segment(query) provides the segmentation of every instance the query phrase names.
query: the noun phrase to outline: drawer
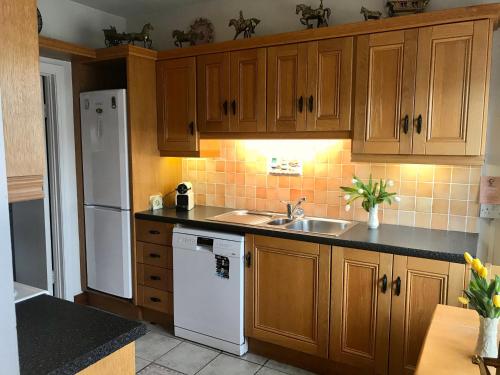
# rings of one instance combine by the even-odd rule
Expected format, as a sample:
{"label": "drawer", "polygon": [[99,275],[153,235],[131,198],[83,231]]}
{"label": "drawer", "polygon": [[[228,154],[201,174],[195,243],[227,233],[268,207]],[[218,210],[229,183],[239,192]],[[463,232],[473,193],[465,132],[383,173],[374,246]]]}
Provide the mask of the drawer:
{"label": "drawer", "polygon": [[138,292],[138,305],[154,310],[173,315],[173,295],[172,293],[156,289],[141,285],[139,285],[137,290]]}
{"label": "drawer", "polygon": [[142,285],[170,292],[173,292],[173,270],[144,264],[138,264],[137,270],[138,274],[138,283]]}
{"label": "drawer", "polygon": [[172,246],[173,224],[159,222],[140,220],[136,220],[136,240],[151,243],[163,245],[167,245]]}
{"label": "drawer", "polygon": [[137,262],[154,266],[166,268],[173,268],[173,251],[172,247],[142,242],[136,242],[137,258]]}

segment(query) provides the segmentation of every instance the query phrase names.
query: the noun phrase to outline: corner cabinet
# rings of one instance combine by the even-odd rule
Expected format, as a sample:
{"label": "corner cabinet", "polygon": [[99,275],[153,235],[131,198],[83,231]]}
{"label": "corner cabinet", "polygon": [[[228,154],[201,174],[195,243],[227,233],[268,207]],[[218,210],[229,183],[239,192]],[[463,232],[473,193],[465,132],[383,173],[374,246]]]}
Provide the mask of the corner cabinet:
{"label": "corner cabinet", "polygon": [[356,154],[474,156],[484,155],[484,151],[492,25],[489,20],[479,20],[398,31],[358,36],[357,47],[356,85],[353,146],[354,161]]}
{"label": "corner cabinet", "polygon": [[199,150],[198,132],[196,128],[196,61],[194,57],[163,61],[157,63],[156,75],[157,79],[157,105],[158,127],[158,147],[162,156],[198,156]]}
{"label": "corner cabinet", "polygon": [[322,245],[306,242],[259,236],[246,235],[247,268],[245,274],[246,281],[245,298],[245,322],[247,336],[299,351],[326,358],[328,353],[330,290],[330,268],[331,246]]}
{"label": "corner cabinet", "polygon": [[330,360],[364,368],[378,375],[413,374],[424,338],[432,318],[432,314],[437,304],[458,305],[457,299],[464,287],[465,266],[460,264],[350,249],[334,247],[333,251],[332,270],[332,298]]}

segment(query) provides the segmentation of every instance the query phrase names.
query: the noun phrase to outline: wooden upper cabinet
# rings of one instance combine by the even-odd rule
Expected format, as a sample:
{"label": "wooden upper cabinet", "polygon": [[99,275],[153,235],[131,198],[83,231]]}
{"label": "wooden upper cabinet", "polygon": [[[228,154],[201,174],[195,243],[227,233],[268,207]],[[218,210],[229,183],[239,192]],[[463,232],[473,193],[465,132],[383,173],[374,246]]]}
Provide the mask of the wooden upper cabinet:
{"label": "wooden upper cabinet", "polygon": [[186,155],[190,152],[199,152],[198,133],[196,127],[196,61],[194,57],[179,59],[162,61],[157,63],[157,82],[158,146],[163,155],[169,155],[173,156]]}
{"label": "wooden upper cabinet", "polygon": [[9,203],[27,200],[44,198],[43,183],[46,163],[45,152],[45,132],[42,109],[42,93],[40,85],[39,57],[38,36],[36,26],[36,0],[19,0],[17,1],[3,1],[0,9],[0,32],[2,36],[2,51],[0,55],[0,89],[5,147],[6,170],[8,186]]}
{"label": "wooden upper cabinet", "polygon": [[464,287],[465,265],[433,260],[400,256],[394,256],[392,309],[391,316],[391,329],[389,375],[409,375],[413,374],[417,363],[421,348],[435,308],[437,304],[446,304],[459,306],[457,299],[461,294]]}
{"label": "wooden upper cabinet", "polygon": [[231,100],[230,105],[230,132],[266,132],[266,48],[260,48],[235,52],[231,52],[230,59],[231,63],[230,70],[230,96]]}
{"label": "wooden upper cabinet", "polygon": [[322,245],[306,242],[258,236],[246,235],[246,250],[250,255],[251,263],[245,274],[245,299],[245,330],[247,336],[296,350],[326,358],[328,354],[330,287],[330,268],[331,246]]}
{"label": "wooden upper cabinet", "polygon": [[415,118],[414,147],[413,152],[417,154],[436,155],[480,155],[484,153],[483,149],[484,133],[486,126],[486,116],[489,67],[490,33],[490,24],[488,20],[481,20],[472,22],[459,23],[423,28],[419,30]]}
{"label": "wooden upper cabinet", "polygon": [[201,132],[228,132],[229,126],[230,76],[230,52],[197,56],[197,76],[198,124]]}
{"label": "wooden upper cabinet", "polygon": [[267,116],[268,131],[275,132],[285,132],[306,131],[307,71],[307,43],[302,43],[268,48],[268,65]]}
{"label": "wooden upper cabinet", "polygon": [[392,279],[392,269],[393,255],[347,248],[334,248],[332,259],[332,281],[331,318],[332,326],[330,342],[330,359],[339,362],[372,370],[374,374],[387,374],[390,324],[391,296],[390,283]]}
{"label": "wooden upper cabinet", "polygon": [[308,80],[307,115],[307,131],[350,131],[351,115],[353,64],[353,37],[347,37],[308,43]]}
{"label": "wooden upper cabinet", "polygon": [[413,111],[414,89],[418,30],[397,31],[359,36],[357,46],[356,89],[355,102],[353,153],[386,154],[411,154],[411,138]]}

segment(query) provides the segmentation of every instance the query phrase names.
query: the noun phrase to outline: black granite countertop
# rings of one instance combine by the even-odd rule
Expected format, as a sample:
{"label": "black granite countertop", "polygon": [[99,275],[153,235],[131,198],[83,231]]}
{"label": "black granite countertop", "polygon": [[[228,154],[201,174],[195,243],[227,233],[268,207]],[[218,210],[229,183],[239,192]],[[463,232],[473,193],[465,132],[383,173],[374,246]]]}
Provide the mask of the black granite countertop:
{"label": "black granite countertop", "polygon": [[134,341],[146,333],[146,327],[142,323],[128,320],[90,307],[79,305],[47,295],[42,295],[16,304],[18,341],[21,375],[45,375],[74,374],[93,364],[126,345]]}
{"label": "black granite countertop", "polygon": [[325,235],[286,231],[272,228],[219,222],[207,220],[207,218],[235,210],[227,208],[204,206],[197,206],[190,211],[184,212],[166,208],[158,210],[141,212],[134,214],[137,219],[149,220],[183,224],[206,229],[244,233],[256,234],[307,241],[330,245],[348,247],[401,255],[448,261],[458,263],[464,263],[463,253],[467,251],[475,257],[477,251],[478,235],[474,234],[452,231],[436,230],[395,225],[381,224],[377,230],[370,230],[365,223],[360,223],[339,237]]}

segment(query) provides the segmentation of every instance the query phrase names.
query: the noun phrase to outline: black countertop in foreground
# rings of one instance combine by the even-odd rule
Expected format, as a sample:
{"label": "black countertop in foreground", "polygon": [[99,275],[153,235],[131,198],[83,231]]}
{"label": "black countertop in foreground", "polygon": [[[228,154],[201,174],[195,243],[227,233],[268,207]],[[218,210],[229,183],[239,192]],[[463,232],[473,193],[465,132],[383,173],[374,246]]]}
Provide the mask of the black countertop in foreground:
{"label": "black countertop in foreground", "polygon": [[74,374],[93,364],[128,344],[134,341],[146,333],[146,327],[141,323],[125,319],[90,307],[79,305],[47,295],[42,295],[16,304],[18,343],[21,375],[45,375]]}
{"label": "black countertop in foreground", "polygon": [[339,237],[299,232],[294,232],[264,227],[226,223],[207,220],[207,218],[235,210],[227,208],[204,206],[197,206],[192,210],[187,212],[177,211],[173,209],[165,209],[139,212],[134,215],[138,219],[158,221],[188,225],[205,229],[265,235],[284,238],[307,241],[344,247],[348,247],[401,255],[448,261],[458,263],[464,263],[463,253],[467,251],[475,256],[477,251],[478,235],[469,233],[419,228],[395,225],[381,224],[377,230],[370,230],[365,223],[360,223]]}

